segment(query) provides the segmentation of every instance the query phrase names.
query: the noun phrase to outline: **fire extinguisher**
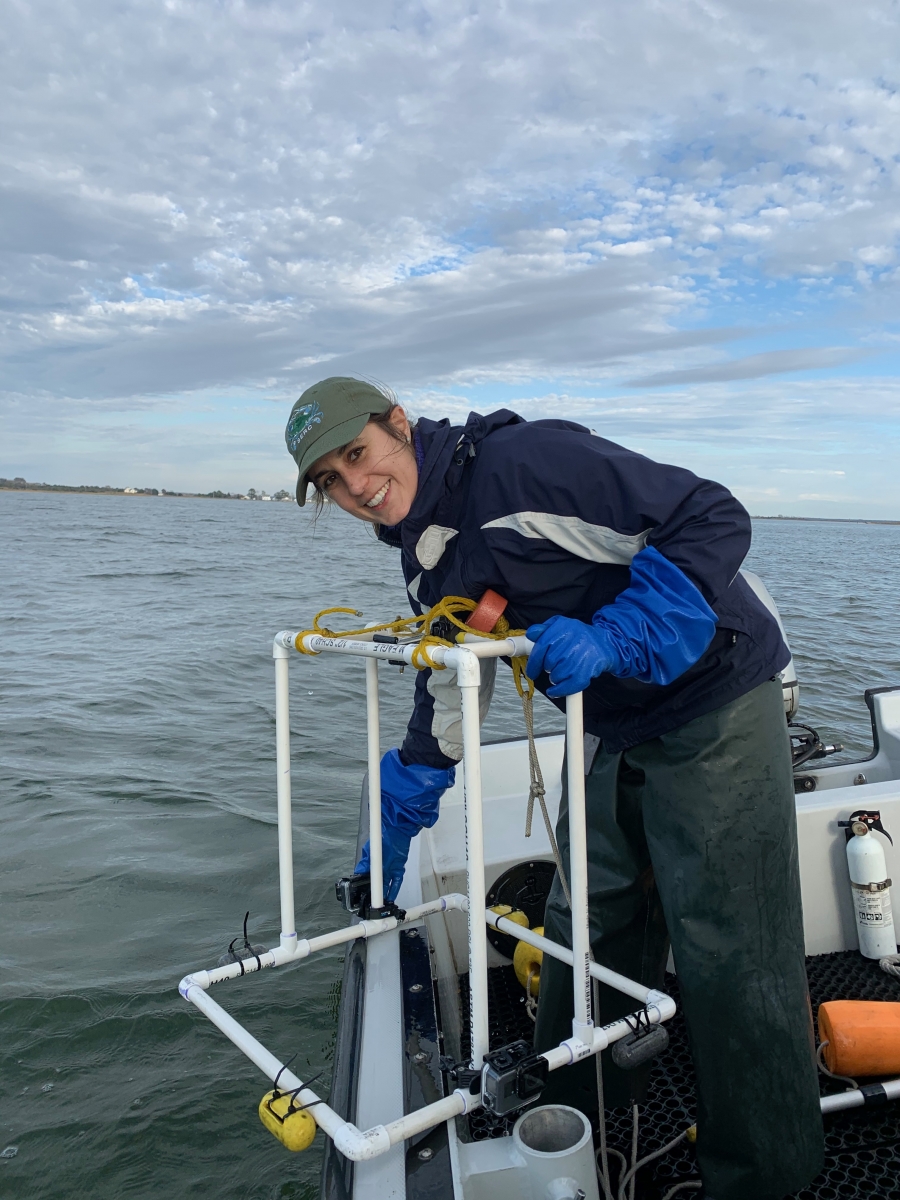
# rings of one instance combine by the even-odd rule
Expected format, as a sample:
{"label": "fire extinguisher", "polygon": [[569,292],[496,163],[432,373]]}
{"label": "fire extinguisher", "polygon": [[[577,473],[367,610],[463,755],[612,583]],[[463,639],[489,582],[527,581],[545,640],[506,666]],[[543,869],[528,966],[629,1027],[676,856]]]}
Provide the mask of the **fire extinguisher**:
{"label": "fire extinguisher", "polygon": [[837,822],[846,830],[848,864],[861,954],[869,959],[877,959],[896,954],[897,950],[890,895],[891,879],[887,877],[887,868],[883,847],[873,834],[876,830],[884,835],[893,844],[892,838],[882,825],[879,810],[861,810],[852,814],[849,820]]}

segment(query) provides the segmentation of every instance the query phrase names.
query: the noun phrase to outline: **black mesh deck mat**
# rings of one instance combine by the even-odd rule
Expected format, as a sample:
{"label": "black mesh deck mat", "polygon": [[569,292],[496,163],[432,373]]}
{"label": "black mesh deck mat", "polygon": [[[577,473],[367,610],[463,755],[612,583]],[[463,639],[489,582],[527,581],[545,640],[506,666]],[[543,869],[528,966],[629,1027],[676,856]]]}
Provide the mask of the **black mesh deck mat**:
{"label": "black mesh deck mat", "polygon": [[[880,1108],[852,1109],[825,1117],[826,1160],[823,1172],[809,1185],[789,1200],[900,1200],[900,1100]],[[640,1108],[639,1156],[644,1156],[664,1145],[694,1121],[694,1082],[684,1023],[680,1012],[666,1025],[670,1035],[669,1049],[656,1061],[645,1103]],[[866,961],[856,951],[816,956],[807,960],[807,971],[814,1014],[821,1002],[831,999],[900,1000],[900,982],[881,971],[877,962]],[[489,970],[490,1043],[492,1051],[518,1038],[532,1039],[534,1027],[526,1012],[523,992],[510,966]],[[677,1149],[643,1169],[637,1177],[636,1200],[659,1200],[675,1183],[698,1177],[692,1149],[683,1143]],[[630,1158],[632,1116],[630,1108],[606,1110],[608,1144]],[[509,1135],[515,1119],[495,1119],[479,1110],[469,1117],[470,1136],[475,1140]],[[468,1016],[468,977],[460,977],[460,992],[464,1015]],[[822,1079],[822,1095],[847,1086]],[[678,1001],[677,978],[669,974],[666,989]],[[463,1056],[469,1053],[468,1029],[463,1035]],[[679,1197],[697,1193],[679,1192]]]}

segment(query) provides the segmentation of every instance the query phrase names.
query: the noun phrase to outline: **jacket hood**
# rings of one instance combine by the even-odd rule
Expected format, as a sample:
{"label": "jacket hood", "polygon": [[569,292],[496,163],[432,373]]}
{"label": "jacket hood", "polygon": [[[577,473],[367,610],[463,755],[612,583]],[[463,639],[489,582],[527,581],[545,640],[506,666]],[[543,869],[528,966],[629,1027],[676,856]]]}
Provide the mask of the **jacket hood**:
{"label": "jacket hood", "polygon": [[424,528],[433,523],[440,524],[449,520],[460,481],[469,462],[475,457],[479,443],[497,429],[510,425],[522,423],[524,419],[510,410],[502,409],[487,415],[470,412],[465,425],[454,425],[447,419],[436,421],[421,417],[417,422],[414,435],[420,444],[423,456],[416,495],[408,515],[399,525],[378,528],[377,537],[390,546],[399,547],[412,538],[415,542]]}

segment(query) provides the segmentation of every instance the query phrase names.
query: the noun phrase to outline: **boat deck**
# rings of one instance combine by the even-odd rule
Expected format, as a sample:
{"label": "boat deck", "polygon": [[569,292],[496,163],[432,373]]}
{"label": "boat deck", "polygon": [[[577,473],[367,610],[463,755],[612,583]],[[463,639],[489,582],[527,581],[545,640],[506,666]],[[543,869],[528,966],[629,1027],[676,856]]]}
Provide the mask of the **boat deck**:
{"label": "boat deck", "polygon": [[[794,1194],[791,1200],[900,1200],[900,1106],[894,1104],[881,1109],[852,1109],[826,1116],[826,1163],[822,1172],[811,1185]],[[695,1120],[694,1081],[684,1021],[679,1005],[679,1012],[667,1025],[671,1044],[653,1067],[646,1102],[640,1106],[640,1156],[647,1155],[665,1144]],[[878,963],[863,959],[856,951],[817,955],[807,959],[807,972],[814,1015],[823,1000],[848,999],[900,1001],[900,983],[880,970]],[[497,1048],[517,1038],[532,1039],[534,1027],[525,1010],[524,994],[510,965],[489,970],[491,1049]],[[684,1144],[639,1172],[636,1193],[640,1200],[658,1200],[673,1184],[698,1176],[692,1147]],[[606,1110],[608,1144],[630,1158],[632,1115],[629,1108]],[[468,1117],[471,1138],[477,1141],[508,1134],[515,1119],[493,1119],[481,1109]],[[460,976],[462,1013],[468,1013],[467,976]],[[677,977],[671,974],[666,977],[666,991],[678,1001]],[[822,1095],[845,1088],[820,1076]],[[467,1030],[463,1036],[464,1053],[468,1053]]]}

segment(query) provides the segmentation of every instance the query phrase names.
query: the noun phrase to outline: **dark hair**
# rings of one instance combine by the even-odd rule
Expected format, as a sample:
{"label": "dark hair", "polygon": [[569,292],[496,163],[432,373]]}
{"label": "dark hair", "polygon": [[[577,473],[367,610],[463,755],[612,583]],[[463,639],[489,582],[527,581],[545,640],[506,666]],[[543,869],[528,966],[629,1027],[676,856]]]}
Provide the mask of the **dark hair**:
{"label": "dark hair", "polygon": [[[375,424],[382,428],[392,439],[400,443],[406,443],[406,437],[393,423],[391,418],[394,411],[401,407],[391,391],[379,384],[379,390],[383,392],[390,401],[389,407],[380,413],[371,414],[366,424]],[[325,491],[315,481],[311,481],[316,492],[313,499],[317,517],[322,513],[326,497]],[[409,421],[411,431],[415,429],[415,421]]]}

